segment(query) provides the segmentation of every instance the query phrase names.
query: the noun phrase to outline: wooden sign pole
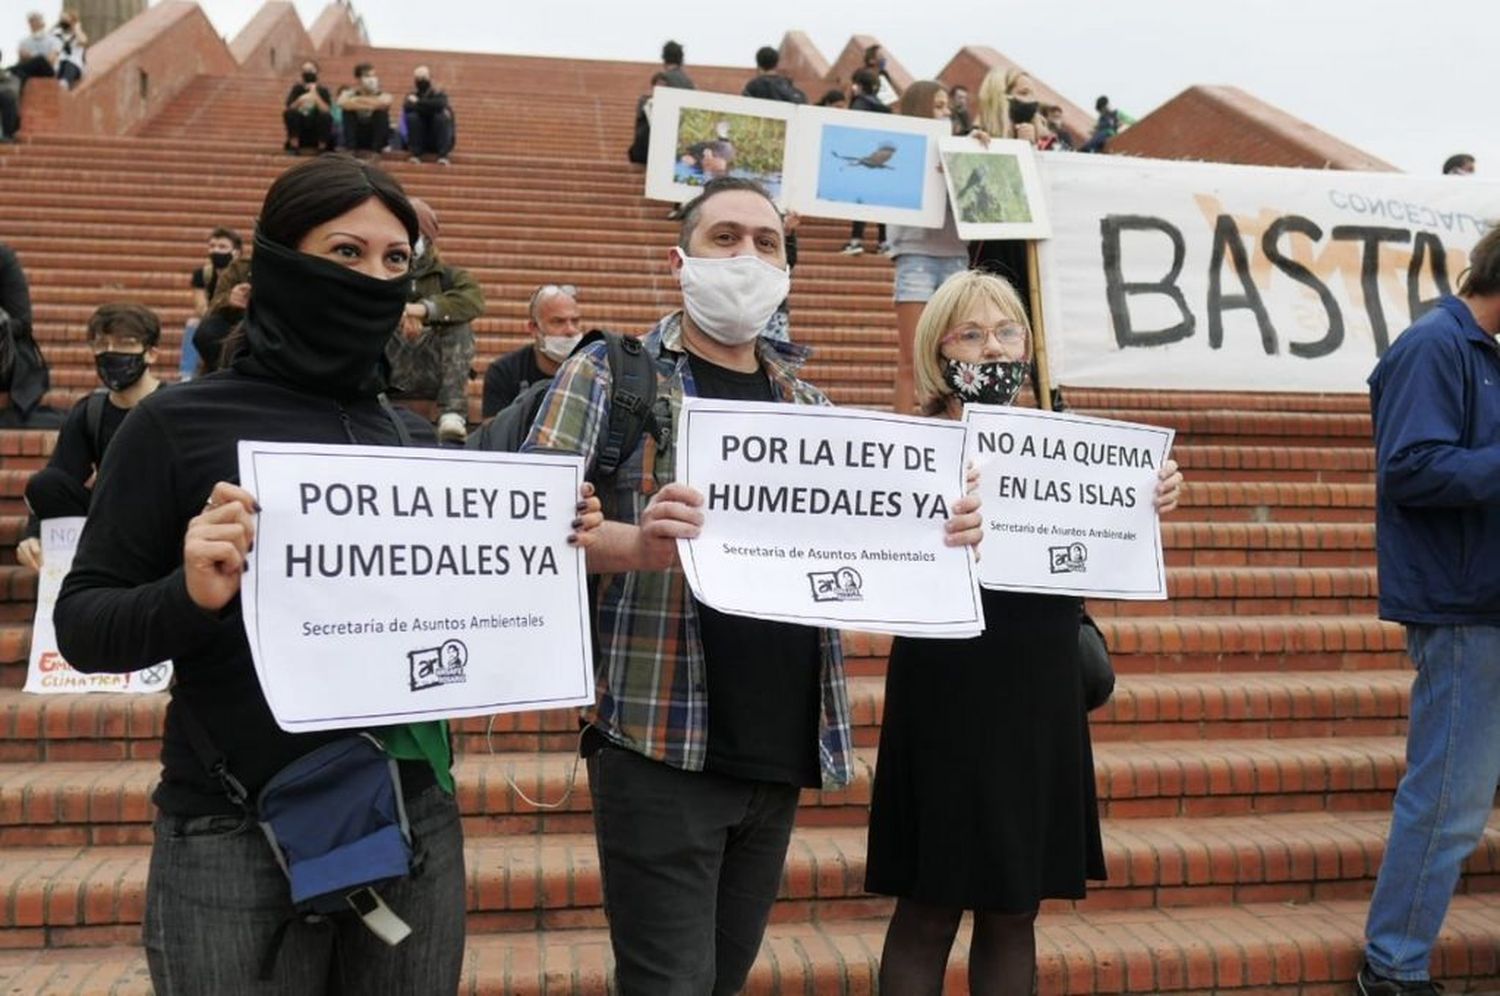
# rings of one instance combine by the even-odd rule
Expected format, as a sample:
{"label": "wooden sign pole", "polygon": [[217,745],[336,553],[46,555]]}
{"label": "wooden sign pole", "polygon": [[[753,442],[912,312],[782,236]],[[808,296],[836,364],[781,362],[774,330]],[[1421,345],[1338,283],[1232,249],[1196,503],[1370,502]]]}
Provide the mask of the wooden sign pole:
{"label": "wooden sign pole", "polygon": [[1051,385],[1046,344],[1044,309],[1039,272],[1039,257],[1037,240],[1026,240],[1026,251],[1028,287],[1031,309],[1031,319],[1035,373],[1041,409],[1052,411]]}

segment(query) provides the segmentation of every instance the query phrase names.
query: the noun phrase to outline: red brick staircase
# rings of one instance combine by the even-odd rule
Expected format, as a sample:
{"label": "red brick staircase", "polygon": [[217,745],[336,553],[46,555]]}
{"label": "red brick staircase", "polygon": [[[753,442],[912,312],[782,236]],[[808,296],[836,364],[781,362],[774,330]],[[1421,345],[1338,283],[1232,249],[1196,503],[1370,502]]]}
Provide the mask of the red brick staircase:
{"label": "red brick staircase", "polygon": [[[1363,920],[1401,767],[1409,678],[1400,629],[1375,619],[1373,460],[1362,397],[1095,391],[1068,392],[1084,412],[1175,427],[1190,486],[1183,508],[1164,526],[1172,600],[1094,605],[1122,676],[1113,701],[1093,717],[1110,878],[1083,903],[1049,905],[1039,930],[1042,993],[1344,993],[1357,967]],[[443,255],[484,282],[490,309],[477,328],[482,362],[522,342],[525,300],[538,282],[576,282],[588,322],[638,332],[673,306],[675,288],[663,260],[676,232],[624,159],[635,98],[652,72],[648,65],[376,50],[323,60],[324,79],[339,81],[368,56],[393,88],[425,61],[454,96],[461,142],[451,169],[391,162],[390,169],[441,213]],[[35,575],[13,565],[23,483],[51,449],[50,433],[0,432],[0,783],[0,993],[149,993],[139,939],[162,701],[155,697],[33,697],[20,693]],[[54,403],[65,406],[95,383],[81,328],[97,303],[122,297],[152,305],[170,330],[162,366],[171,370],[190,303],[186,279],[213,224],[249,228],[266,185],[289,161],[278,153],[282,80],[203,76],[131,138],[46,137],[0,151],[4,191],[0,236],[20,253],[30,276],[39,337],[53,365]],[[509,776],[534,797],[561,797],[576,725],[568,713],[500,717],[488,752],[483,721],[460,722],[459,792],[468,832],[470,931],[466,994],[602,994],[609,959],[586,790],[562,812],[537,812],[506,785]],[[889,902],[862,894],[865,818],[878,734],[886,638],[849,634],[859,778],[844,792],[806,794],[773,922],[748,991],[777,995],[871,993]],[[818,348],[809,375],[842,404],[888,405],[895,362],[888,262],[838,256],[846,225],[808,221],[792,301],[794,337]],[[1500,813],[1464,876],[1439,947],[1434,971],[1457,991],[1500,990]],[[701,86],[737,91],[748,72],[691,67]],[[951,966],[949,992],[965,993],[962,945]]]}

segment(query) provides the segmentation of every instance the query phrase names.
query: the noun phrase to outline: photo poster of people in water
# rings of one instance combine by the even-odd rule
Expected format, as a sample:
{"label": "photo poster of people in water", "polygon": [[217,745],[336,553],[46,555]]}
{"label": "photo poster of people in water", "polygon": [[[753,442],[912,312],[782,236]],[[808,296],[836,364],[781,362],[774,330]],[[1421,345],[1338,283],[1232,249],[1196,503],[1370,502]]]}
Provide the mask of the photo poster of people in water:
{"label": "photo poster of people in water", "polygon": [[971,137],[950,137],[939,140],[939,151],[959,236],[966,240],[1019,239],[1045,239],[1051,235],[1045,199],[1033,149],[1028,142],[1017,140],[991,140],[987,147]]}
{"label": "photo poster of people in water", "polygon": [[805,216],[937,228],[943,225],[946,194],[938,157],[938,141],[951,134],[951,124],[943,120],[870,113],[833,108],[801,107],[792,121],[787,199],[790,206]]}
{"label": "photo poster of people in water", "polygon": [[680,204],[694,199],[709,181],[725,175],[758,182],[779,206],[786,209],[786,178],[790,123],[797,106],[788,103],[658,86],[654,91],[649,112],[652,125],[646,172],[646,197]]}

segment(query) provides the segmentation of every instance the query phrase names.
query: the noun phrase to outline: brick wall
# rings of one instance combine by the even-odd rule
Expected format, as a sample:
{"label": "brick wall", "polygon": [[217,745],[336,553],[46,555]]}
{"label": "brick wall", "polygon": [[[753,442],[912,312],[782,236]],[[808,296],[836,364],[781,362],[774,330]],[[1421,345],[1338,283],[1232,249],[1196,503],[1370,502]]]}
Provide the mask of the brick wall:
{"label": "brick wall", "polygon": [[940,73],[938,78],[949,87],[961,85],[967,88],[970,96],[971,116],[978,125],[978,91],[983,79],[992,69],[999,68],[1003,70],[1017,68],[1028,72],[1039,95],[1040,102],[1057,105],[1063,108],[1065,125],[1081,139],[1086,139],[1093,130],[1093,116],[1066,98],[1024,67],[988,46],[966,46],[955,55]]}
{"label": "brick wall", "polygon": [[264,76],[291,76],[303,59],[313,55],[317,49],[304,28],[293,3],[282,0],[274,0],[264,4],[256,15],[230,44],[230,50],[242,73]]}
{"label": "brick wall", "polygon": [[1244,164],[1395,172],[1395,167],[1233,86],[1194,86],[1182,92],[1112,140],[1108,148],[1111,153],[1170,159],[1187,159]]}
{"label": "brick wall", "polygon": [[307,32],[319,55],[339,56],[349,49],[369,45],[369,40],[362,21],[347,2],[336,0],[326,7]]}

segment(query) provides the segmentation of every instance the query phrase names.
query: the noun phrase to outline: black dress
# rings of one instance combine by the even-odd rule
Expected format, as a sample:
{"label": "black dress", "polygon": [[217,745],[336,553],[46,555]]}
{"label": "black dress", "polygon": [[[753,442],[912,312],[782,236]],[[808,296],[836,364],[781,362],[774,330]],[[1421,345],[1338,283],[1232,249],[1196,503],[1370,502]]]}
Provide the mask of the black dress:
{"label": "black dress", "polygon": [[1006,913],[1032,912],[1045,898],[1082,899],[1087,879],[1105,879],[1093,764],[1078,656],[1079,603],[1075,598],[983,591],[986,629],[981,636],[964,640],[896,638],[890,656],[878,762],[870,814],[866,890],[932,905]]}

